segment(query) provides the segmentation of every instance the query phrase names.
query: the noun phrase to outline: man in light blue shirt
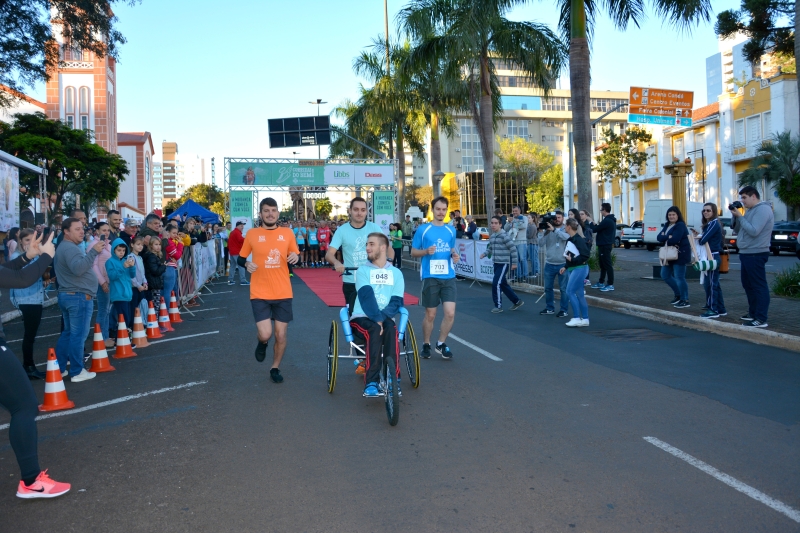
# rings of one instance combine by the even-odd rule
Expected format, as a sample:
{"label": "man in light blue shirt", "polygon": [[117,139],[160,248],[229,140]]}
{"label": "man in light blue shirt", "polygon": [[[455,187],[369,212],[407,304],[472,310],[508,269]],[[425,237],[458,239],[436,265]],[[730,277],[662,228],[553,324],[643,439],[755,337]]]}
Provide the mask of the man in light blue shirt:
{"label": "man in light blue shirt", "polygon": [[404,281],[401,271],[392,266],[386,255],[390,247],[388,239],[382,232],[369,233],[365,247],[369,261],[361,265],[355,275],[355,283],[357,294],[350,324],[365,340],[365,382],[364,397],[373,397],[381,395],[378,389],[381,353],[394,358],[396,370],[399,374],[399,353],[398,334],[394,318],[403,305]]}
{"label": "man in light blue shirt", "polygon": [[449,203],[446,197],[438,197],[433,200],[432,205],[434,219],[431,223],[421,226],[414,235],[411,252],[412,257],[420,257],[422,286],[420,304],[427,309],[423,323],[423,343],[422,358],[430,358],[431,354],[430,340],[437,312],[438,304],[442,304],[444,315],[441,325],[436,350],[445,360],[452,359],[452,352],[445,342],[454,322],[456,302],[456,287],[454,263],[460,259],[456,249],[456,232],[454,228],[444,223]]}

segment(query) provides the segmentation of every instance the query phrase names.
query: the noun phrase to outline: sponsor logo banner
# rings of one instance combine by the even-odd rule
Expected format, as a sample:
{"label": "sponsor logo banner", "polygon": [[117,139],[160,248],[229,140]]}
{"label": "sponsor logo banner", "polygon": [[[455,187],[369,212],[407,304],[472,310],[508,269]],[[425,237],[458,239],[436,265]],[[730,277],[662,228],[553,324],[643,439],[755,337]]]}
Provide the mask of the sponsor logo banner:
{"label": "sponsor logo banner", "polygon": [[355,173],[355,185],[394,185],[394,165],[354,165]]}
{"label": "sponsor logo banner", "polygon": [[324,168],[324,185],[355,185],[355,174],[354,165],[326,165]]}

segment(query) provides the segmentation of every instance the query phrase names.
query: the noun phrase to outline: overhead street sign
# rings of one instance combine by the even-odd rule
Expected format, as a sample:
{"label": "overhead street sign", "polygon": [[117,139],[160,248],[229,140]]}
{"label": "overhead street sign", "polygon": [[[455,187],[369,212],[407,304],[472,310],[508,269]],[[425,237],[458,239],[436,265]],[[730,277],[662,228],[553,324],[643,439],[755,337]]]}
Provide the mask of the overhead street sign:
{"label": "overhead street sign", "polygon": [[632,123],[687,127],[692,125],[693,92],[687,91],[640,87],[631,87],[629,97],[630,106],[628,122]]}

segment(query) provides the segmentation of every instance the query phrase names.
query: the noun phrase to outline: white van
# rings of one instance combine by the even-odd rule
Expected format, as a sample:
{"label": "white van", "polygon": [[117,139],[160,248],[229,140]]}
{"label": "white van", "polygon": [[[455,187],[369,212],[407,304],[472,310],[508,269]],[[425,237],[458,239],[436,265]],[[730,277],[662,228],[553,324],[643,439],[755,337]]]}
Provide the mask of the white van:
{"label": "white van", "polygon": [[[657,200],[649,200],[645,207],[643,222],[643,240],[646,245],[648,251],[652,251],[660,245],[657,240],[657,236],[661,231],[666,221],[666,211],[675,203],[670,199],[661,199]],[[687,202],[687,212],[682,214],[689,230],[693,228],[698,232],[702,232],[702,209],[703,203],[699,202]]]}

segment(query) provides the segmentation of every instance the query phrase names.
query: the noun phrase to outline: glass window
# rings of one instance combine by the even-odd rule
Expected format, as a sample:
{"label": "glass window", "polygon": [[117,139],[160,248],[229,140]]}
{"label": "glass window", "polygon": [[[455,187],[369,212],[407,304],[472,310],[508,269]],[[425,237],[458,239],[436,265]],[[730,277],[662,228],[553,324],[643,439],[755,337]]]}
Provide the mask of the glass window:
{"label": "glass window", "polygon": [[755,144],[761,142],[761,119],[760,115],[756,115],[747,118],[746,129],[747,138],[748,144]]}
{"label": "glass window", "polygon": [[69,128],[74,128],[74,115],[67,115],[66,118],[66,123]]}
{"label": "glass window", "polygon": [[771,138],[772,134],[771,125],[771,112],[763,112],[762,115],[762,123],[763,123],[762,127],[763,137],[767,139]]}
{"label": "glass window", "polygon": [[542,110],[542,101],[541,97],[529,96],[501,96],[501,103],[504,110]]}
{"label": "glass window", "polygon": [[676,157],[683,161],[684,157],[684,141],[682,137],[678,138],[673,138],[673,157]]}
{"label": "glass window", "polygon": [[90,92],[88,87],[80,87],[80,113],[89,113]]}
{"label": "glass window", "polygon": [[734,146],[743,146],[745,141],[744,130],[744,121],[745,120],[741,119],[734,122]]}
{"label": "glass window", "polygon": [[64,96],[65,102],[65,113],[75,113],[75,87],[66,87]]}
{"label": "glass window", "polygon": [[151,177],[150,170],[150,161],[149,156],[145,156],[145,174],[146,182],[149,182]]}
{"label": "glass window", "polygon": [[80,118],[81,129],[83,130],[87,130],[89,129],[89,125],[88,116],[86,115],[81,115]]}
{"label": "glass window", "polygon": [[549,111],[571,111],[571,99],[563,97],[552,97],[542,100],[542,105],[541,109]]}

